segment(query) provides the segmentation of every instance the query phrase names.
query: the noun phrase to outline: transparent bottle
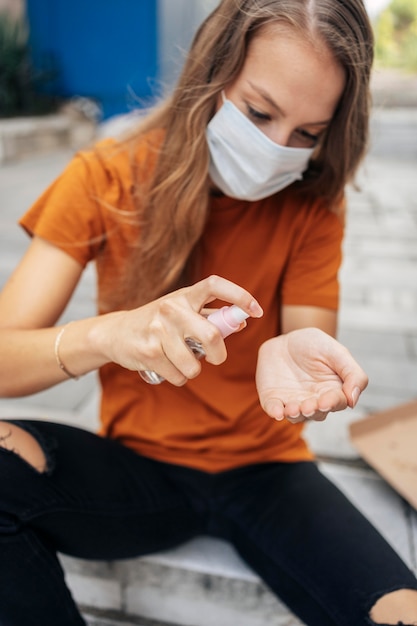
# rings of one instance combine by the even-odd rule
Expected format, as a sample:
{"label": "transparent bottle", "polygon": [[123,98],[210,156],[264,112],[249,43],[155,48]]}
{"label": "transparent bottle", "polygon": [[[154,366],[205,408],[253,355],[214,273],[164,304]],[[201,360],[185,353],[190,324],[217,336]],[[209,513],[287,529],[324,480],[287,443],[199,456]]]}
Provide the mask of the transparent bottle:
{"label": "transparent bottle", "polygon": [[[223,338],[224,338],[237,331],[244,320],[250,316],[236,305],[230,306],[225,306],[209,315],[206,319],[214,324],[220,331]],[[155,372],[150,370],[143,370],[138,373],[148,384],[156,385],[163,382],[165,379]],[[190,337],[186,337],[185,342],[199,360],[206,355],[204,349],[200,342]]]}

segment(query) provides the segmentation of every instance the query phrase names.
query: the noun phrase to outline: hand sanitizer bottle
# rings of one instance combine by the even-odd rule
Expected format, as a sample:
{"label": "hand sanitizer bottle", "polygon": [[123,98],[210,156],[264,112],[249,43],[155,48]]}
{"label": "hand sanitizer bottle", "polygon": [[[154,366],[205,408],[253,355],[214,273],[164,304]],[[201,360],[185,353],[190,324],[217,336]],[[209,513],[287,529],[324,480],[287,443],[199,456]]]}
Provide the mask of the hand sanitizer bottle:
{"label": "hand sanitizer bottle", "polygon": [[[216,325],[220,331],[223,338],[225,338],[238,330],[242,322],[250,316],[236,305],[225,306],[206,317],[208,321]],[[200,342],[192,338],[186,337],[185,342],[199,360],[205,356],[204,348]],[[154,371],[148,370],[143,370],[138,373],[147,383],[155,385],[162,383],[164,379]]]}

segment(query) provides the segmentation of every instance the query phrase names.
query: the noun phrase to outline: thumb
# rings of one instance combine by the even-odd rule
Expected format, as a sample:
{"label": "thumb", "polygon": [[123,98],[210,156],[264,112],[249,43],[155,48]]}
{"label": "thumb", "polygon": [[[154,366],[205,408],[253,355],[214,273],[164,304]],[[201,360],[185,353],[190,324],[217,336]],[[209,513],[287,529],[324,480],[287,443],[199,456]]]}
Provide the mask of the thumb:
{"label": "thumb", "polygon": [[355,363],[355,367],[354,370],[348,373],[343,381],[342,389],[347,399],[348,405],[351,409],[355,407],[359,399],[360,395],[368,385],[368,378],[367,376],[360,366]]}
{"label": "thumb", "polygon": [[346,398],[349,407],[354,408],[359,400],[360,394],[364,391],[368,384],[368,377],[365,372],[353,357],[347,348],[335,339],[333,337],[331,343],[328,347],[329,349],[329,359],[332,365],[333,369],[339,377],[342,383],[342,390]]}

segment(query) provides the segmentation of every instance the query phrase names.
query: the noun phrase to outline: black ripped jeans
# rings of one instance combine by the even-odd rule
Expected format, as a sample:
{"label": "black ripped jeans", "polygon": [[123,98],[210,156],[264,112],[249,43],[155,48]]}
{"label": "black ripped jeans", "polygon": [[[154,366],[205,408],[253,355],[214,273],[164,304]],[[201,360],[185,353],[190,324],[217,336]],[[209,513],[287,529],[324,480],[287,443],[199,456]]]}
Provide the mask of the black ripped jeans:
{"label": "black ripped jeans", "polygon": [[0,448],[0,626],[81,626],[85,624],[66,586],[56,552],[87,559],[121,559],[168,548],[199,534],[206,534],[227,539],[277,595],[309,626],[360,626],[373,624],[367,615],[375,601],[387,592],[402,588],[417,589],[417,580],[387,543],[330,481],[326,479],[312,462],[288,463],[268,463],[212,474],[146,459],[117,443],[76,428],[38,421],[18,421],[19,425],[31,431],[42,445],[48,460],[48,470],[41,474],[15,453]]}

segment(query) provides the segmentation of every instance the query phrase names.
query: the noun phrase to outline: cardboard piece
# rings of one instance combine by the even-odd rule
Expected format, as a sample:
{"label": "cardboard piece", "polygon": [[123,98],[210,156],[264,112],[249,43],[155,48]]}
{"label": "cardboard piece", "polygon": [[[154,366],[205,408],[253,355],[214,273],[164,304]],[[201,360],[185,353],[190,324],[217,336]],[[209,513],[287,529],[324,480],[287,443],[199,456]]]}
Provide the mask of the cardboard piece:
{"label": "cardboard piece", "polygon": [[349,428],[351,441],[362,457],[403,497],[417,510],[417,400],[410,402],[387,410],[372,414],[351,424]]}

